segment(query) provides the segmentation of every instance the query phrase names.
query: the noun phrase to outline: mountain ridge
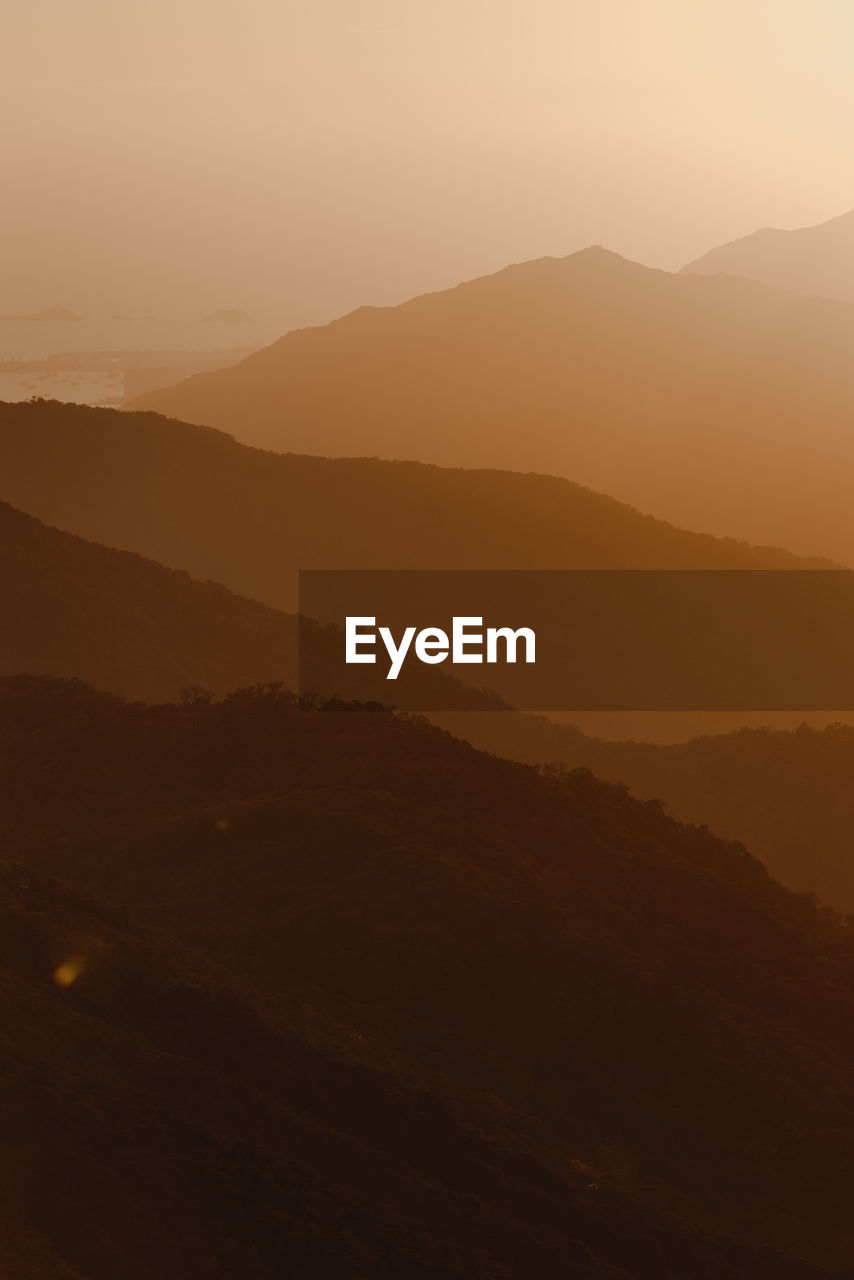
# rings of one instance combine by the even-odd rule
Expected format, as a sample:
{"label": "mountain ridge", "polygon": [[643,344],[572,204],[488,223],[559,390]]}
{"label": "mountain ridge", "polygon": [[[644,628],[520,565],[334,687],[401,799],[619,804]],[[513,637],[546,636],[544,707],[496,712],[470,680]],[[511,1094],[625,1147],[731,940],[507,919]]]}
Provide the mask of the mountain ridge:
{"label": "mountain ridge", "polygon": [[74,676],[127,696],[153,700],[175,698],[185,686],[200,685],[221,694],[242,685],[296,676],[297,619],[238,596],[213,581],[198,582],[183,570],[165,568],[150,558],[95,543],[54,528],[0,500],[0,586],[9,617],[0,634],[0,670],[6,676],[28,671],[35,675]]}
{"label": "mountain ridge", "polygon": [[854,209],[818,224],[792,229],[766,227],[717,246],[685,265],[679,274],[701,274],[724,273],[753,279],[769,286],[849,303],[854,302]]}
{"label": "mountain ridge", "polygon": [[129,402],[128,409],[148,409],[230,431],[243,442],[274,449],[341,457],[358,453],[451,466],[488,466],[567,477],[680,525],[854,563],[854,531],[843,476],[854,467],[854,446],[847,426],[854,411],[854,376],[848,355],[854,342],[854,305],[806,297],[738,277],[674,273],[643,267],[606,250],[592,249],[560,259],[538,259],[388,308],[360,309],[325,326],[294,331],[241,363]]}
{"label": "mountain ridge", "polygon": [[132,414],[46,402],[0,406],[0,460],[3,470],[3,494],[12,504],[46,522],[93,541],[133,551],[288,612],[296,607],[296,571],[300,568],[828,568],[829,560],[802,560],[788,552],[687,532],[565,479],[492,470],[467,470],[376,459],[338,459],[274,453],[243,445],[219,430],[171,421],[152,414]]}
{"label": "mountain ridge", "polygon": [[771,725],[706,734],[678,743],[653,743],[636,740],[608,741],[546,717],[508,712],[490,712],[488,716],[452,713],[431,715],[434,723],[483,750],[531,764],[559,762],[570,768],[587,767],[601,778],[626,785],[639,798],[660,800],[677,820],[707,826],[724,838],[741,840],[774,876],[795,892],[813,894],[832,909],[854,916],[854,873],[851,866],[849,833],[854,819],[851,780],[854,770],[854,725],[838,722],[819,729],[804,723],[796,729],[779,730]]}

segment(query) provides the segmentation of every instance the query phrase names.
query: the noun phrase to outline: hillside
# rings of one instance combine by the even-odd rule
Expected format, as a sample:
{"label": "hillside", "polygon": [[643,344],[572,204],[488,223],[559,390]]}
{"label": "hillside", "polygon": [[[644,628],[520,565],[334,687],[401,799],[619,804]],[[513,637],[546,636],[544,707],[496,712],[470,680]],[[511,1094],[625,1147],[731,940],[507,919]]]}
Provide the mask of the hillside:
{"label": "hillside", "polygon": [[[279,680],[296,687],[296,619],[242,598],[213,583],[201,583],[141,557],[100,546],[52,529],[0,502],[0,588],[7,605],[6,621],[0,633],[0,676],[20,673],[73,675],[130,697],[154,701],[172,699],[193,685],[221,693],[261,681]],[[664,748],[644,743],[603,742],[538,717],[495,714],[474,717],[433,717],[459,735],[501,755],[534,763],[550,760],[588,767],[603,778],[627,783],[637,795],[663,798],[681,820],[706,823],[723,836],[742,839],[776,876],[797,891],[814,892],[836,908],[854,912],[854,883],[848,834],[854,821],[851,780],[854,775],[854,728],[784,733],[761,730],[716,735]],[[821,858],[815,855],[820,834]]]}
{"label": "hillside", "polygon": [[56,530],[0,501],[0,585],[5,620],[0,631],[0,674],[10,675],[22,672],[74,676],[129,696],[151,700],[174,699],[184,687],[195,684],[221,693],[262,680],[295,679],[297,619],[240,597],[212,582],[197,582],[184,572],[168,569],[141,556],[95,544]]}
{"label": "hillside", "polygon": [[750,278],[775,288],[854,303],[854,210],[821,224],[789,230],[767,227],[713,249],[685,266],[683,273],[709,275],[719,273]]}
{"label": "hillside", "polygon": [[[282,995],[261,1007],[251,991],[173,941],[141,929],[121,912],[21,867],[0,867],[0,995],[4,1076],[0,1271],[11,1280],[166,1280],[226,1276],[242,1280],[398,1280],[523,1280],[576,1275],[583,1280],[617,1280],[628,1257],[635,1273],[675,1280],[750,1280],[767,1256],[693,1229],[687,1221],[657,1211],[617,1182],[578,1162],[560,1167],[552,1153],[514,1135],[497,1106],[483,1101],[477,1127],[411,1076],[371,1065],[352,1029]],[[822,1280],[828,1273],[770,1255],[785,1280]]]}
{"label": "hillside", "polygon": [[[854,956],[834,922],[775,884],[742,848],[688,828],[584,773],[550,776],[481,754],[424,724],[356,709],[299,712],[287,696],[269,691],[172,708],[129,707],[78,685],[18,679],[1,683],[0,758],[9,793],[0,811],[3,845],[37,873],[60,873],[210,956],[275,1005],[285,999],[339,1025],[366,1060],[409,1075],[442,1101],[418,1103],[432,1136],[414,1149],[421,1178],[432,1160],[466,1180],[466,1222],[484,1223],[479,1270],[421,1267],[425,1275],[565,1275],[570,1255],[579,1276],[592,1248],[603,1276],[788,1275],[780,1259],[726,1253],[698,1272],[702,1236],[679,1252],[615,1255],[623,1219],[615,1214],[583,1255],[566,1253],[572,1200],[554,1183],[586,1171],[581,1202],[651,1203],[673,1214],[673,1230],[727,1232],[755,1248],[790,1249],[828,1267],[851,1258],[850,1195],[854,1138],[852,1007]],[[487,1177],[492,1158],[447,1147],[460,1123],[473,1139],[523,1145],[535,1194],[504,1181],[508,1201],[469,1180]],[[283,1078],[272,1056],[222,1018],[225,1042],[199,1035],[191,1003],[183,1043],[217,1064],[224,1053],[263,1075],[262,1094]],[[347,1135],[365,1114],[361,1093],[323,1086],[321,1095],[344,1108],[333,1124]],[[523,1240],[501,1239],[499,1265],[488,1251],[491,1206]],[[217,1161],[217,1184],[229,1196],[230,1160],[210,1146],[202,1128],[196,1146]],[[334,1163],[364,1198],[366,1154]],[[430,1233],[436,1249],[464,1249],[443,1218]],[[531,1256],[530,1232],[558,1253],[554,1269]],[[278,1178],[275,1166],[240,1147],[256,1176]],[[364,1243],[371,1215],[354,1219],[348,1249]],[[421,1275],[417,1270],[376,1262],[376,1276]],[[384,1143],[404,1131],[375,1112]],[[276,1275],[265,1255],[241,1275]],[[282,1225],[267,1223],[260,1248],[272,1249]],[[323,1154],[301,1130],[308,1164]],[[242,1204],[264,1207],[256,1187]],[[193,1108],[213,1105],[205,1088]],[[161,1007],[141,1000],[149,1019]]]}
{"label": "hillside", "polygon": [[771,727],[743,728],[727,733],[702,735],[687,742],[656,744],[639,741],[603,741],[565,724],[556,724],[543,717],[510,713],[479,715],[449,713],[430,717],[451,732],[482,749],[528,763],[559,761],[572,768],[587,767],[603,779],[625,783],[637,797],[662,800],[677,819],[710,826],[720,837],[742,840],[773,874],[794,891],[815,894],[834,909],[854,915],[854,862],[851,851],[851,832],[854,827],[854,727],[839,722],[820,729],[806,725],[786,731]]}
{"label": "hillside", "polygon": [[653,271],[597,247],[562,259],[540,258],[392,308],[362,308],[325,327],[295,331],[229,369],[197,377],[132,402],[131,407],[157,410],[176,418],[226,429],[248,444],[339,457],[356,453],[458,466],[490,466],[565,476],[680,525],[854,563],[854,528],[848,494],[854,451],[849,425],[854,409],[854,375],[849,357],[854,339],[854,307],[782,293],[744,279]]}
{"label": "hillside", "polygon": [[[204,691],[219,694],[261,682],[279,682],[297,689],[299,641],[310,636],[319,688],[341,696],[347,691],[338,660],[343,640],[337,633],[298,618],[240,597],[215,583],[194,581],[187,573],[171,570],[141,556],[104,547],[49,527],[0,501],[0,587],[6,611],[0,635],[0,675],[58,675],[86,680],[128,697],[157,702]],[[497,696],[465,686],[441,669],[412,666],[403,672],[394,692],[416,704],[467,707],[507,706]],[[378,697],[388,692],[380,675],[377,681]]]}
{"label": "hillside", "polygon": [[485,470],[469,471],[373,459],[328,459],[266,452],[241,445],[225,434],[145,414],[129,414],[50,402],[0,405],[0,470],[4,499],[41,520],[94,541],[131,550],[281,609],[294,609],[298,568],[793,568],[810,566],[788,553],[685,532],[564,479]]}

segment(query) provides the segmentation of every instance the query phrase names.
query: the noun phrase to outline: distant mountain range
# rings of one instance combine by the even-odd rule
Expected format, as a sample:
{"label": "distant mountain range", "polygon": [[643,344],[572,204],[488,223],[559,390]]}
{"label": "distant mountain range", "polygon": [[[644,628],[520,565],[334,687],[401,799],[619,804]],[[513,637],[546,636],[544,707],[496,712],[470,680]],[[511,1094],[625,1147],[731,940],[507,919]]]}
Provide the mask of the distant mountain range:
{"label": "distant mountain range", "polygon": [[[293,608],[298,567],[543,567],[818,568],[828,563],[681,530],[562,478],[374,460],[264,453],[209,427],[36,400],[0,408],[1,494],[29,514],[0,503],[0,581],[7,616],[0,638],[0,845],[0,983],[4,1161],[0,1161],[0,1267],[21,1280],[179,1280],[198,1275],[390,1280],[618,1280],[852,1280],[850,1190],[854,1169],[854,934],[850,923],[781,887],[743,846],[674,821],[659,804],[576,770],[531,767],[484,753],[419,719],[328,703],[306,711],[280,683],[294,658],[295,622],[270,606]],[[687,817],[707,804],[734,835],[743,821],[804,884],[810,803],[815,883],[836,884],[848,810],[838,798],[854,749],[842,735],[800,755],[802,736],[689,745],[683,755],[595,742],[532,717],[498,716],[493,750],[593,766],[670,798]],[[134,703],[51,673],[86,678],[159,704]],[[184,685],[221,689],[269,679],[274,687],[242,688],[219,701]],[[751,813],[751,802],[780,809],[774,822]]]}
{"label": "distant mountain range", "polygon": [[[326,328],[297,332],[231,368],[144,397],[199,422],[43,401],[0,405],[0,1057],[0,1273],[12,1280],[802,1280],[854,1280],[854,870],[854,728],[743,731],[667,746],[598,740],[538,716],[519,715],[477,689],[436,722],[337,697],[297,699],[297,570],[304,568],[824,569],[833,561],[679,527],[585,486],[595,484],[687,525],[854,558],[851,514],[854,305],[806,298],[729,275],[655,272],[598,250],[529,264],[392,309],[363,309]],[[839,613],[824,614],[818,594],[759,645],[759,669],[825,670],[819,646],[845,657]],[[683,633],[654,607],[645,648],[631,622],[609,631],[653,667],[664,632]],[[696,648],[678,644],[667,668],[696,674]],[[811,591],[840,575],[781,575]],[[600,652],[589,645],[577,667],[592,682]],[[716,654],[720,608],[702,613]],[[331,654],[341,635],[306,623]]]}
{"label": "distant mountain range", "polygon": [[528,262],[397,307],[360,309],[327,326],[295,331],[231,368],[199,376],[128,403],[128,407],[154,409],[180,419],[226,429],[245,442],[268,448],[332,456],[367,455],[470,467],[483,465],[566,476],[684,526],[854,562],[854,524],[849,497],[854,465],[854,364],[854,306],[798,296],[743,279],[652,271],[597,247],[568,257]]}
{"label": "distant mountain range", "polygon": [[[0,591],[6,604],[6,622],[0,632],[0,677],[20,674],[74,676],[126,696],[153,701],[169,700],[200,687],[218,694],[261,682],[278,681],[297,687],[297,619],[138,556],[91,543],[52,528],[0,502]],[[714,736],[672,746],[600,741],[539,717],[491,712],[433,717],[481,747],[524,761],[562,760],[572,767],[585,766],[604,778],[629,784],[637,795],[663,798],[680,819],[706,823],[723,835],[744,840],[777,876],[794,889],[815,892],[833,906],[854,912],[854,879],[848,837],[854,818],[850,781],[854,767],[854,727],[784,733],[759,730]]]}
{"label": "distant mountain range", "polygon": [[3,496],[13,505],[50,524],[106,545],[137,552],[283,610],[296,608],[296,572],[301,568],[787,568],[828,566],[828,562],[801,560],[782,550],[752,546],[683,531],[564,479],[486,470],[468,471],[373,459],[328,459],[267,452],[242,445],[220,432],[141,413],[131,414],[46,401],[0,406],[0,470]]}
{"label": "distant mountain range", "polygon": [[[38,312],[16,318],[55,323],[81,321],[83,317],[67,308],[60,306],[54,306]],[[220,309],[201,317],[202,321],[214,323],[243,323],[252,322],[255,318],[245,311],[237,309]],[[122,313],[116,313],[111,316],[112,320],[127,321],[141,318]],[[146,315],[143,319],[150,320],[157,318],[152,315]]]}
{"label": "distant mountain range", "polygon": [[61,306],[55,306],[22,318],[38,321],[54,323],[57,322],[75,322],[84,319],[81,316]]}
{"label": "distant mountain range", "polygon": [[[43,402],[0,407],[0,454],[6,494],[42,519],[107,545],[96,546],[0,505],[0,581],[10,608],[0,644],[0,673],[72,674],[128,696],[172,699],[188,684],[219,692],[269,679],[296,686],[296,622],[276,610],[296,608],[295,575],[299,567],[692,568],[797,568],[810,564],[782,552],[686,533],[561,479],[497,472],[455,471],[409,463],[317,459],[267,453],[238,444],[220,432],[142,415]],[[454,721],[454,731],[498,753],[529,761],[562,760],[629,784],[641,795],[662,797],[683,819],[703,822],[750,845],[784,881],[845,909],[854,908],[854,888],[847,851],[849,766],[854,734],[733,734],[670,748],[607,743],[534,717],[490,715]],[[821,858],[814,855],[815,832],[823,832]],[[158,557],[171,571],[127,550]]]}
{"label": "distant mountain range", "polygon": [[715,248],[682,268],[685,274],[724,274],[751,278],[776,288],[854,303],[854,210],[818,225],[791,230],[767,227]]}

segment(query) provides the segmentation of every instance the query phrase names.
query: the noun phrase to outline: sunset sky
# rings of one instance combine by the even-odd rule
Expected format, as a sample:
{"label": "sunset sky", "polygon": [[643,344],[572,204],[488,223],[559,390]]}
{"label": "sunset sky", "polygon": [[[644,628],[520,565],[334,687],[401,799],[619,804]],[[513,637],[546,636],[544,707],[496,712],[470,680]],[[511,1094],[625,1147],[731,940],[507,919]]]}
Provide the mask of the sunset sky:
{"label": "sunset sky", "polygon": [[362,303],[390,303],[525,259],[601,243],[650,265],[675,268],[711,246],[765,225],[796,226],[823,221],[854,206],[854,4],[841,0],[437,0],[153,0],[143,4],[102,0],[6,0],[0,45],[4,195],[0,212],[4,250],[2,314],[61,304],[83,312],[187,312],[238,306],[287,326],[324,321]]}

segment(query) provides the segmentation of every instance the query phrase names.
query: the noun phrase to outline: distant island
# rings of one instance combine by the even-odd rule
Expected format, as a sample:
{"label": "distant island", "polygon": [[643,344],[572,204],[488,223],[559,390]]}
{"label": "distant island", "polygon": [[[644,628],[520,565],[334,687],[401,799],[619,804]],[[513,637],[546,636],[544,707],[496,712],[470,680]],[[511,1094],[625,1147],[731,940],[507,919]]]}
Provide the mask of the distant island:
{"label": "distant island", "polygon": [[81,321],[83,317],[63,307],[57,306],[49,308],[37,313],[32,314],[21,318],[43,322],[72,322]]}
{"label": "distant island", "polygon": [[222,309],[201,317],[203,322],[220,323],[243,323],[252,322],[255,318],[244,311],[236,309]]}

